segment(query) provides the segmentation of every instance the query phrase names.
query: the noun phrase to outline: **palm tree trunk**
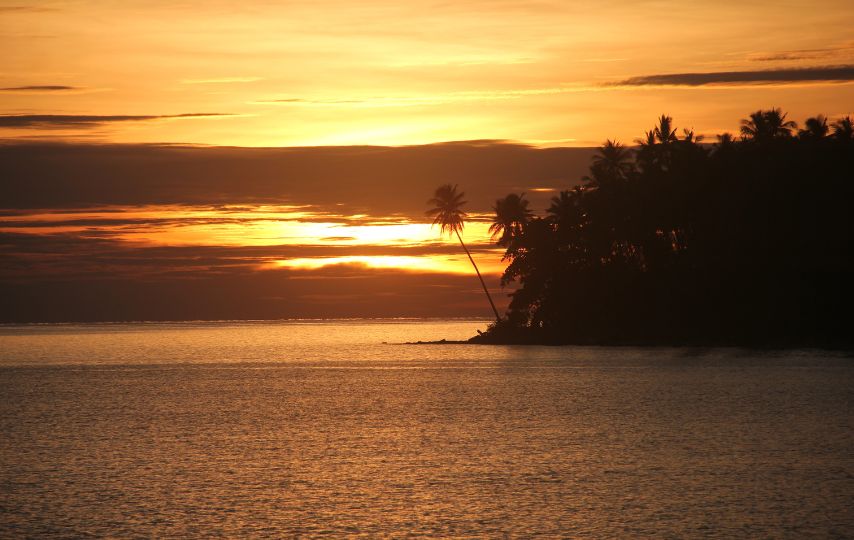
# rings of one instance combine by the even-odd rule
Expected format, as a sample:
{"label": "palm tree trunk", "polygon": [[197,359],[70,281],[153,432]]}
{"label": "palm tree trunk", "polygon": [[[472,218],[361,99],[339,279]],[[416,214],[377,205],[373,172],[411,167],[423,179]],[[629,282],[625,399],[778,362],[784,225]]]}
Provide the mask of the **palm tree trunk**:
{"label": "palm tree trunk", "polygon": [[489,292],[481,275],[478,268],[469,251],[463,241],[458,231],[455,230],[457,236],[461,245],[465,251],[476,272],[477,276],[479,279],[490,304],[495,315],[497,322],[500,322],[501,318],[497,310]]}

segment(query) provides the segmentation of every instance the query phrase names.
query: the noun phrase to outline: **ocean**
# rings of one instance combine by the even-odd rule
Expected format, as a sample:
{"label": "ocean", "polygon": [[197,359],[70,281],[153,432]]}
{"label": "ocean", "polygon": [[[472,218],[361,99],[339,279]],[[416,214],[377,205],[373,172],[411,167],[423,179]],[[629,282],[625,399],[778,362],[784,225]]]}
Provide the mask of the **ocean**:
{"label": "ocean", "polygon": [[0,537],[392,537],[753,538],[854,537],[854,358],[850,353],[816,350],[760,351],[740,349],[406,345],[415,340],[466,339],[488,323],[475,320],[343,320],[321,321],[154,323],[0,326]]}

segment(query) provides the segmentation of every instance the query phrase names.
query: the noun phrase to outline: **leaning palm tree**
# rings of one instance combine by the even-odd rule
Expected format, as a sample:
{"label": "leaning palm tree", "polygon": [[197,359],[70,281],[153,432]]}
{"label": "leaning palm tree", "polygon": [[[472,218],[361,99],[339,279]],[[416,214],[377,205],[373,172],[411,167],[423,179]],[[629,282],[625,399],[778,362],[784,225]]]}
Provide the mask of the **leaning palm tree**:
{"label": "leaning palm tree", "polygon": [[467,202],[463,200],[464,193],[458,192],[456,185],[445,184],[436,189],[434,196],[427,203],[434,206],[425,213],[429,216],[434,216],[433,225],[439,225],[441,234],[455,234],[473,266],[498,322],[500,322],[501,318],[476,264],[461,237],[460,233],[464,227],[464,220],[467,215],[461,208]]}

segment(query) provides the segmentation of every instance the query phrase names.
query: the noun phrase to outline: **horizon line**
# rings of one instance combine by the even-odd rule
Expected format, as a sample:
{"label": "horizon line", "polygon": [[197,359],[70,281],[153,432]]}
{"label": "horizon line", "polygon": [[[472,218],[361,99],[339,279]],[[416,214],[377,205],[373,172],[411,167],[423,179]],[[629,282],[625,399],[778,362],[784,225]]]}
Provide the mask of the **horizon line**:
{"label": "horizon line", "polygon": [[445,140],[421,143],[395,145],[391,144],[383,144],[299,145],[264,146],[246,145],[223,145],[187,142],[121,142],[95,141],[84,139],[70,139],[54,138],[34,139],[6,138],[0,137],[0,147],[25,146],[71,146],[94,147],[130,147],[181,148],[218,149],[242,149],[265,150],[340,148],[407,148],[437,146],[518,146],[536,149],[551,149],[555,148],[580,149],[596,148],[605,143],[594,143],[590,140],[588,145],[579,146],[569,145],[559,145],[560,142],[576,141],[574,138],[557,139],[553,141],[538,139],[525,140],[521,139],[477,139]]}

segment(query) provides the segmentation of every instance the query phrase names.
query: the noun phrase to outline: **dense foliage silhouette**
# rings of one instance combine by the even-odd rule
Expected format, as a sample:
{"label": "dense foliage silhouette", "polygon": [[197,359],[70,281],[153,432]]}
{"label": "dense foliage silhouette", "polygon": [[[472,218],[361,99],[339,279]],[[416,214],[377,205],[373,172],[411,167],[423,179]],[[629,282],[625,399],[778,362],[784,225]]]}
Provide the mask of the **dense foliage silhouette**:
{"label": "dense foliage silhouette", "polygon": [[511,194],[496,202],[493,230],[508,262],[501,284],[518,283],[505,317],[473,341],[537,343],[633,343],[791,345],[831,345],[852,342],[854,214],[854,137],[849,116],[828,125],[823,115],[808,119],[801,131],[780,109],[758,110],[741,123],[741,139],[723,133],[714,144],[705,144],[689,129],[678,135],[671,118],[663,114],[632,150],[608,140],[594,158],[583,185],[556,195],[544,216],[532,216],[523,195]]}

